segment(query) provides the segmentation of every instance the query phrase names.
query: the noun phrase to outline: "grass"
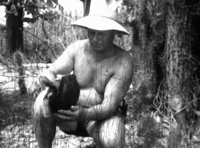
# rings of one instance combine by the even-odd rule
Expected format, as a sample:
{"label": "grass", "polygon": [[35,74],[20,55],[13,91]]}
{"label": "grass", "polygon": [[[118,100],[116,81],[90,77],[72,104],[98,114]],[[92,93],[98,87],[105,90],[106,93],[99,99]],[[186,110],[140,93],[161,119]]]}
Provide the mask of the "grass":
{"label": "grass", "polygon": [[14,92],[10,94],[5,94],[1,93],[0,100],[1,104],[0,105],[0,129],[2,129],[7,126],[14,123],[18,125],[19,124],[29,123],[32,118],[32,108],[34,100],[32,95],[30,94],[24,95],[20,95],[19,92]]}

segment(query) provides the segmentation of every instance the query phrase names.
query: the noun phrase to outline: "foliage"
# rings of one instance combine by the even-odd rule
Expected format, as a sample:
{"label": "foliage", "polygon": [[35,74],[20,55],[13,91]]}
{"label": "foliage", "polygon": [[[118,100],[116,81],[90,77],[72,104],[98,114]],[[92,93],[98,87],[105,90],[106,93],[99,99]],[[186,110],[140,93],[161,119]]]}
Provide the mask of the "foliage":
{"label": "foliage", "polygon": [[[70,27],[70,22],[78,18],[67,15],[61,15],[53,20],[48,22],[41,19],[32,24],[30,28],[24,28],[23,32],[24,34],[24,51],[27,51],[22,53],[20,52],[16,52],[13,57],[8,54],[5,45],[1,46],[2,50],[0,57],[0,65],[7,68],[4,70],[0,71],[0,75],[9,78],[6,80],[8,84],[15,84],[18,77],[23,78],[24,76],[27,89],[33,91],[33,88],[28,88],[35,86],[34,82],[37,75],[42,68],[38,65],[41,63],[52,63],[57,57],[61,55],[61,54],[69,44],[77,40],[86,38],[86,34],[85,30],[75,27]],[[26,67],[27,64],[33,64],[32,66]],[[5,83],[3,83],[1,88],[4,89]],[[8,70],[7,75],[4,71]],[[19,76],[15,75],[19,72]],[[31,81],[27,79],[30,77]],[[45,30],[45,32],[41,30]],[[17,88],[12,88],[15,89]]]}
{"label": "foliage", "polygon": [[24,46],[25,50],[30,55],[26,57],[31,61],[36,62],[45,62],[50,63],[54,61],[64,50],[69,44],[77,40],[86,38],[86,32],[82,29],[74,27],[74,28],[70,27],[70,22],[75,20],[77,18],[66,15],[62,15],[49,22],[47,21],[44,22],[41,18],[36,22],[32,24],[30,28],[25,28],[24,31]]}
{"label": "foliage", "polygon": [[144,142],[142,147],[147,148],[152,148],[156,145],[157,139],[159,139],[163,137],[163,135],[160,127],[160,130],[159,127],[159,123],[156,123],[156,122],[151,116],[147,115],[143,117],[140,121],[139,125],[138,136],[142,138],[143,140],[144,138]]}
{"label": "foliage", "polygon": [[24,9],[27,13],[28,14],[30,13],[32,16],[32,18],[23,18],[25,22],[34,22],[39,18],[45,19],[47,20],[52,19],[58,15],[58,13],[63,13],[63,7],[59,4],[57,0],[46,0],[48,1],[40,0],[24,0],[26,1],[20,0],[0,0],[0,5],[2,5],[6,7],[7,9],[6,15],[13,14],[16,16],[18,15],[18,10],[20,9]]}
{"label": "foliage", "polygon": [[[137,49],[136,45],[140,45],[141,40],[147,40],[147,42],[142,41],[142,47],[144,42],[146,44],[152,43],[152,46],[146,46],[145,52],[146,51],[153,46],[153,48],[156,53],[153,57],[156,65],[156,72],[158,72],[157,85],[157,95],[154,96],[153,104],[149,109],[153,108],[155,115],[160,117],[163,121],[163,129],[166,129],[166,137],[169,138],[161,141],[169,141],[168,146],[171,147],[186,147],[187,143],[192,147],[192,140],[188,136],[194,135],[195,126],[199,123],[199,115],[196,115],[197,107],[199,104],[199,91],[193,89],[197,87],[199,77],[199,73],[197,74],[199,62],[199,29],[198,17],[195,15],[199,15],[200,2],[197,0],[190,1],[158,0],[146,0],[142,1],[132,0],[125,0],[124,2],[125,6],[124,13],[121,19],[123,23],[132,26],[133,34],[133,44],[132,48],[134,51],[132,54],[135,59],[139,59],[141,61],[142,56],[146,57],[144,55],[138,54],[142,48]],[[140,116],[144,110],[149,108],[149,105],[145,105],[145,101],[142,101],[147,98],[139,93],[133,93],[130,109],[135,113],[132,118],[138,120],[142,120],[143,116]],[[146,81],[147,76],[141,76],[144,72],[140,69],[142,73],[135,72],[134,75],[139,75],[139,79],[133,80],[133,86],[137,80],[141,83],[138,86],[142,85],[141,81],[147,82]],[[142,27],[143,22],[147,27],[145,31],[146,35],[145,38],[141,39],[140,32],[139,32]],[[167,81],[167,72],[174,72],[175,74],[170,81],[166,82],[171,85],[162,84]],[[170,89],[176,93],[177,88],[181,88],[182,92],[172,97],[167,90]],[[184,119],[185,117],[181,114],[186,111],[186,118],[178,126],[180,118]],[[172,69],[166,68],[166,63],[170,63],[169,66],[174,66],[177,64],[177,70],[176,67]],[[142,2],[146,3],[144,12],[141,6]],[[176,77],[180,79],[180,83],[176,83]],[[191,51],[192,53],[195,47],[195,55],[191,55]],[[144,62],[141,62],[142,67],[144,67]],[[165,51],[170,47],[171,51]],[[169,40],[170,36],[174,37]],[[192,78],[192,73],[195,77]],[[142,19],[141,16],[145,16]],[[193,20],[191,22],[191,16]],[[200,138],[194,137],[198,139]]]}
{"label": "foliage", "polygon": [[31,119],[32,115],[31,116],[32,106],[32,102],[35,100],[33,100],[31,95],[28,95],[20,96],[18,92],[14,92],[11,94],[6,94],[2,92],[1,93],[0,100],[1,104],[0,109],[1,109],[0,114],[1,119],[0,123],[0,127],[2,128],[8,125],[13,123],[20,124],[27,122]]}

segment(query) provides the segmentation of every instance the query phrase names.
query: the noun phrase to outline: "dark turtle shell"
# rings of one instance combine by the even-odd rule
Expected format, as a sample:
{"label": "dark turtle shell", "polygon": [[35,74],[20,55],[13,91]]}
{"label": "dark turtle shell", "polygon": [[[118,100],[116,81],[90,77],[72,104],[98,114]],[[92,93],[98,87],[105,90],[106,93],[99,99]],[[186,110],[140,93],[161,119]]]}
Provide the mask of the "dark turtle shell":
{"label": "dark turtle shell", "polygon": [[61,78],[59,85],[58,84],[54,84],[54,82],[52,82],[47,78],[45,76],[41,76],[41,77],[39,80],[42,86],[49,87],[49,92],[45,98],[43,99],[48,99],[49,101],[49,105],[52,113],[54,113],[58,111],[60,109],[70,109],[71,106],[76,104],[79,98],[80,90],[79,84],[78,83],[74,74],[69,74],[71,75],[66,75]]}
{"label": "dark turtle shell", "polygon": [[65,75],[67,76],[63,76],[61,80],[60,85],[58,89],[58,93],[53,101],[50,101],[50,105],[52,112],[56,112],[60,109],[71,109],[69,108],[73,105],[76,105],[77,101],[78,101],[80,92],[80,88],[75,75]]}

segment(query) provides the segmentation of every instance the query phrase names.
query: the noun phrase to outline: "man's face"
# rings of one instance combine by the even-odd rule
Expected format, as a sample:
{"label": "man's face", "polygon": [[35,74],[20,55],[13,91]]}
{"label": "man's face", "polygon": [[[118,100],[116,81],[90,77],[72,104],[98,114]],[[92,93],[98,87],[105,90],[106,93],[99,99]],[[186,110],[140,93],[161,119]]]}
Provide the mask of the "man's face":
{"label": "man's face", "polygon": [[103,51],[109,47],[109,46],[113,44],[114,35],[114,31],[113,30],[107,31],[100,31],[88,29],[87,32],[88,30],[88,37],[91,45],[93,49],[93,50],[98,51]]}

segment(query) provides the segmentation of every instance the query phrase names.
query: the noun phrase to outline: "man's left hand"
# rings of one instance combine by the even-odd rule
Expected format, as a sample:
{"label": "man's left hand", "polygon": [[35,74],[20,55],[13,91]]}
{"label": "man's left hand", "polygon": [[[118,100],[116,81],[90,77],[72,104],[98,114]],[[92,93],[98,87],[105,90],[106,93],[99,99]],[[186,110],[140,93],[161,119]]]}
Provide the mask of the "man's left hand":
{"label": "man's left hand", "polygon": [[77,105],[75,106],[70,106],[72,107],[68,110],[58,110],[58,113],[55,113],[54,115],[58,120],[71,121],[78,121],[82,119],[83,111],[83,107]]}

